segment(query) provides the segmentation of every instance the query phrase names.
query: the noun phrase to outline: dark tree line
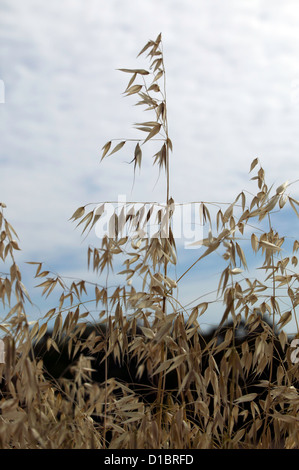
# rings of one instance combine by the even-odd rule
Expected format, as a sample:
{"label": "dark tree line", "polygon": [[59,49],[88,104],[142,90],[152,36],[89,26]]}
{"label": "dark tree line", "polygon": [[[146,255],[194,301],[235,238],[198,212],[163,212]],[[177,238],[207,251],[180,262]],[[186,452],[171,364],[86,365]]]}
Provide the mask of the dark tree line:
{"label": "dark tree line", "polygon": [[[194,379],[189,380],[186,387],[181,388],[183,377],[179,377],[178,372],[175,368],[164,377],[162,396],[159,387],[158,375],[152,375],[147,368],[149,356],[142,367],[138,356],[131,352],[129,348],[117,357],[112,353],[105,358],[105,349],[103,345],[107,337],[107,328],[103,325],[91,325],[86,327],[83,334],[72,343],[72,349],[68,346],[69,338],[63,336],[58,342],[59,352],[52,347],[48,350],[47,341],[51,333],[34,346],[34,355],[37,360],[42,359],[45,375],[49,380],[74,379],[75,366],[81,354],[91,359],[92,370],[89,381],[102,385],[109,379],[114,378],[123,383],[146,404],[158,410],[161,395],[165,407],[177,403],[184,408],[188,420],[200,427],[207,424],[206,411],[209,420],[218,419],[228,423],[231,419],[233,432],[241,430],[252,433],[252,442],[257,441],[264,432],[272,435],[284,435],[284,431],[277,432],[278,421],[273,419],[273,413],[284,413],[289,405],[287,399],[282,407],[280,400],[275,406],[275,400],[279,390],[289,388],[291,392],[298,387],[298,368],[290,364],[290,352],[270,323],[258,315],[251,326],[240,320],[237,326],[231,322],[220,328],[214,328],[205,334],[199,333],[189,338],[190,350],[196,351],[198,367]],[[129,346],[136,337],[144,338],[142,331],[138,326],[135,332],[126,335]],[[280,375],[283,369],[288,371],[289,382],[280,383]],[[196,378],[207,385],[204,391],[196,384]],[[94,415],[95,422],[102,422],[102,418]],[[264,361],[263,354],[256,354],[257,349],[264,351]],[[92,349],[87,345],[92,336]],[[244,357],[248,358],[248,364],[244,363]],[[176,337],[176,341],[180,344],[180,337]],[[241,396],[247,397],[243,402]]]}

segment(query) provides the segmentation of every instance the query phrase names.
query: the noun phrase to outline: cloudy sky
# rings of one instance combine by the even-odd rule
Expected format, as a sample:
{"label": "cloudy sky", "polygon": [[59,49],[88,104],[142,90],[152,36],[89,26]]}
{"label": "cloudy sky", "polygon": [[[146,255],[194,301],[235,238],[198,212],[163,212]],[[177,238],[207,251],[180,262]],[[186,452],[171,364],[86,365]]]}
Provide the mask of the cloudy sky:
{"label": "cloudy sky", "polygon": [[[5,87],[5,103],[0,104],[0,200],[7,204],[6,215],[19,234],[21,249],[18,261],[24,273],[24,281],[42,313],[46,307],[39,303],[32,278],[34,271],[24,261],[44,261],[49,268],[67,276],[93,278],[92,274],[86,274],[86,249],[90,240],[83,242],[79,232],[68,220],[76,208],[90,202],[117,200],[117,195],[126,193],[128,200],[165,200],[165,183],[162,174],[157,182],[158,170],[152,166],[151,154],[147,158],[132,190],[133,167],[126,163],[133,158],[125,151],[100,163],[100,149],[111,138],[137,137],[131,125],[144,117],[140,109],[133,106],[135,100],[122,95],[129,77],[115,69],[146,67],[145,59],[136,59],[137,54],[146,42],[162,32],[166,68],[169,129],[174,148],[171,158],[171,194],[176,202],[201,201],[231,202],[241,190],[253,191],[255,187],[248,173],[251,161],[258,156],[265,170],[268,183],[278,186],[286,180],[293,181],[299,178],[298,158],[299,142],[299,8],[297,0],[242,0],[125,0],[71,0],[44,2],[36,0],[0,0],[0,78]],[[210,289],[219,274],[219,268],[215,261],[213,266],[197,267],[184,281],[180,290],[186,304]],[[280,225],[292,238],[298,234],[298,219],[286,210],[286,218],[281,220]],[[182,267],[196,258],[195,250],[181,250]],[[293,197],[299,198],[299,185],[295,184],[290,187]],[[32,310],[30,314],[34,319],[39,312]]]}

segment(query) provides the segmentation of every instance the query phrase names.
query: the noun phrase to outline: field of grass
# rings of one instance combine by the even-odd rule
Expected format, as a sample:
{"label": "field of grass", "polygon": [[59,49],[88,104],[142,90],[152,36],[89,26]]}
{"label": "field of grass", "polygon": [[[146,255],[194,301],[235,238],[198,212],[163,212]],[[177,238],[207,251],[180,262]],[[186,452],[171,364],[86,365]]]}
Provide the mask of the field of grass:
{"label": "field of grass", "polygon": [[[256,194],[249,196],[243,191],[225,208],[219,208],[213,223],[209,204],[199,202],[202,221],[208,236],[196,242],[201,246],[200,254],[179,278],[170,278],[170,267],[180,264],[172,224],[177,205],[170,195],[170,156],[173,150],[168,128],[164,59],[161,35],[150,41],[140,51],[149,58],[149,69],[120,69],[130,77],[125,95],[135,95],[150,117],[135,127],[144,137],[133,142],[134,178],[136,168],[141,168],[144,150],[149,142],[159,146],[153,161],[165,175],[165,203],[156,210],[148,203],[136,211],[131,201],[121,211],[113,214],[107,224],[110,232],[99,239],[99,247],[88,247],[88,266],[98,275],[105,274],[106,284],[92,284],[98,316],[94,325],[88,321],[89,307],[80,299],[88,284],[85,280],[70,282],[43,269],[43,263],[36,263],[36,276],[45,296],[54,290],[61,291],[59,305],[49,309],[42,322],[28,323],[24,302],[31,297],[22,282],[22,276],[15,260],[15,251],[19,249],[18,237],[6,217],[5,204],[0,203],[0,256],[4,266],[1,270],[0,285],[1,299],[8,313],[1,319],[0,366],[0,448],[61,449],[89,448],[132,449],[210,449],[299,448],[299,369],[297,307],[299,302],[297,260],[298,241],[294,239],[289,256],[283,248],[287,238],[273,227],[273,214],[290,206],[298,218],[298,202],[288,194],[289,182],[275,188],[267,186],[264,170],[257,159],[253,160],[250,170],[257,185]],[[218,325],[208,333],[201,330],[201,316],[213,308],[214,302],[203,300],[189,311],[181,303],[176,291],[181,279],[204,259],[217,251],[226,264],[215,288],[223,313]],[[79,207],[72,216],[85,235],[105,216],[105,203]],[[127,278],[114,289],[109,288],[109,276],[116,259],[124,260],[121,274]],[[114,141],[107,141],[102,150],[102,161],[118,152],[133,141]],[[247,276],[247,258],[253,253],[260,259],[259,270]],[[290,338],[283,329],[293,318],[297,326],[297,334]],[[146,225],[152,222],[159,226],[155,236],[146,237]],[[55,325],[50,331],[48,322]]]}

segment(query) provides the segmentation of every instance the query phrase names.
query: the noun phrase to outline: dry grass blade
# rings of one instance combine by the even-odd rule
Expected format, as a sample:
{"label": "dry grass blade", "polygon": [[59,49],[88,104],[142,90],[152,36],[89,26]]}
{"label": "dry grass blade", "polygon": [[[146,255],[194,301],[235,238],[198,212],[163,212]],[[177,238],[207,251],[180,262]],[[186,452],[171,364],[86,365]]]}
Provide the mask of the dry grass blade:
{"label": "dry grass blade", "polygon": [[115,153],[117,152],[125,145],[126,141],[123,141],[121,142],[115,146],[113,150],[110,152],[108,156],[110,156]]}

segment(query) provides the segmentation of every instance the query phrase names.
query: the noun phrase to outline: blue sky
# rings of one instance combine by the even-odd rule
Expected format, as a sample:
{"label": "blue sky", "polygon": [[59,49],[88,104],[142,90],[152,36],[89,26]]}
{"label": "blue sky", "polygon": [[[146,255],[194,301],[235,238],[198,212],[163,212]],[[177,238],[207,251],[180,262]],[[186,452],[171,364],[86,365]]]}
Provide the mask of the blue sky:
{"label": "blue sky", "polygon": [[[163,174],[156,185],[158,170],[152,166],[151,154],[146,160],[131,193],[133,170],[127,162],[133,158],[126,151],[100,163],[100,149],[110,138],[137,137],[131,125],[145,118],[140,109],[133,106],[135,99],[121,96],[129,77],[115,69],[123,67],[132,68],[147,66],[143,58],[136,60],[136,55],[146,42],[162,32],[166,68],[169,128],[174,147],[171,163],[171,193],[176,202],[201,201],[231,202],[241,190],[254,191],[255,186],[248,173],[251,161],[259,156],[269,183],[278,186],[286,180],[293,181],[299,178],[298,163],[299,137],[299,4],[294,0],[278,1],[238,0],[138,0],[73,0],[42,2],[35,0],[2,0],[0,7],[0,77],[5,86],[5,103],[0,105],[0,176],[1,200],[7,204],[6,215],[19,234],[21,249],[17,259],[24,273],[24,281],[42,312],[49,306],[38,299],[32,278],[34,270],[25,265],[24,261],[45,261],[51,269],[65,275],[94,280],[94,274],[86,272],[86,250],[88,243],[96,240],[93,235],[83,243],[79,232],[68,220],[76,208],[87,203],[116,200],[118,194],[127,194],[133,200],[165,200]],[[215,260],[209,265],[194,269],[183,281],[180,292],[185,303],[212,289],[221,269]],[[298,237],[298,220],[289,210],[281,223],[290,237]],[[180,258],[183,268],[196,257],[197,252],[180,250]],[[299,199],[299,185],[289,187],[293,197]],[[213,323],[219,318],[215,313],[207,321]],[[29,314],[34,319],[40,314],[33,310]]]}

